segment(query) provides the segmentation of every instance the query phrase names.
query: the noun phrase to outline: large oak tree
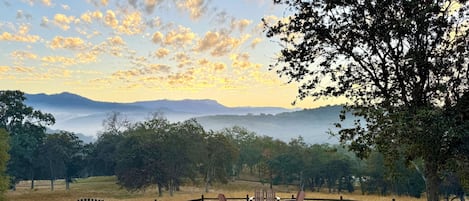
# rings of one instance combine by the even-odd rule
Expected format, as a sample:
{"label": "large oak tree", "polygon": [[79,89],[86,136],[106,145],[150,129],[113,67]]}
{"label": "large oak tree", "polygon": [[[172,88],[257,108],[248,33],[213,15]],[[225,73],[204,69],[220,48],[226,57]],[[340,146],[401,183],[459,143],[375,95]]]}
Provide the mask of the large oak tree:
{"label": "large oak tree", "polygon": [[452,158],[463,157],[459,149],[469,134],[467,117],[463,117],[468,106],[461,103],[469,98],[469,73],[468,69],[469,47],[468,31],[469,3],[464,0],[280,0],[273,1],[286,7],[284,19],[271,23],[265,19],[267,37],[277,38],[282,50],[272,67],[279,75],[299,84],[298,100],[308,97],[320,98],[345,97],[350,101],[346,108],[361,117],[356,120],[354,128],[344,128],[339,132],[340,140],[345,143],[349,143],[351,148],[364,158],[373,147],[386,154],[388,159],[403,156],[409,161],[420,158],[425,162],[424,175],[426,180],[427,200],[432,201],[438,200],[439,173]]}

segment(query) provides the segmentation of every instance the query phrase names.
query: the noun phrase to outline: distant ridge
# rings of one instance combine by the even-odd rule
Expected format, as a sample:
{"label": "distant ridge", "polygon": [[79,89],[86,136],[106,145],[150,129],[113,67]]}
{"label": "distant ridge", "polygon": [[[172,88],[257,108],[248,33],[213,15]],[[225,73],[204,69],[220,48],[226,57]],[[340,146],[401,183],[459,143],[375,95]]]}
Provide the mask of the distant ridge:
{"label": "distant ridge", "polygon": [[[262,135],[272,136],[287,142],[299,136],[303,136],[306,142],[315,143],[327,143],[334,144],[338,143],[338,139],[331,136],[329,132],[333,132],[337,130],[333,124],[339,122],[339,116],[342,106],[334,105],[336,106],[328,106],[312,109],[306,109],[298,111],[286,112],[275,114],[241,115],[219,115],[196,117],[197,121],[202,124],[205,128],[209,128],[214,130],[218,130],[237,125]],[[352,120],[348,120],[345,122],[340,122],[345,126],[352,126]]]}
{"label": "distant ridge", "polygon": [[133,106],[120,103],[113,103],[96,101],[74,94],[66,92],[62,93],[49,95],[43,93],[39,94],[25,94],[26,100],[26,104],[38,107],[49,107],[60,108],[75,109],[98,110],[125,110],[140,109]]}
{"label": "distant ridge", "polygon": [[143,101],[128,103],[120,103],[96,101],[74,94],[67,92],[48,95],[43,93],[39,94],[25,94],[26,100],[26,104],[40,108],[49,107],[76,110],[113,111],[158,111],[205,115],[210,114],[239,114],[252,113],[256,114],[261,113],[267,113],[271,114],[292,111],[288,109],[279,107],[227,107],[214,100],[208,99],[200,99],[196,100],[192,99],[176,100],[169,100],[165,99],[161,100]]}
{"label": "distant ridge", "polygon": [[120,112],[129,120],[133,122],[142,121],[155,112],[161,113],[169,120],[175,122],[195,118],[203,125],[206,130],[217,130],[238,125],[261,135],[265,135],[286,141],[302,135],[307,143],[338,143],[337,139],[332,138],[327,132],[335,129],[333,124],[337,122],[341,106],[329,106],[313,109],[300,110],[277,107],[227,107],[214,100],[206,99],[194,100],[190,99],[178,100],[161,100],[141,101],[130,103],[122,103],[95,101],[72,93],[65,92],[57,94],[25,94],[26,104],[47,113],[52,113],[56,119],[56,123],[50,129],[59,130],[64,130],[83,134],[87,136],[96,137],[102,130],[102,122],[110,112]]}

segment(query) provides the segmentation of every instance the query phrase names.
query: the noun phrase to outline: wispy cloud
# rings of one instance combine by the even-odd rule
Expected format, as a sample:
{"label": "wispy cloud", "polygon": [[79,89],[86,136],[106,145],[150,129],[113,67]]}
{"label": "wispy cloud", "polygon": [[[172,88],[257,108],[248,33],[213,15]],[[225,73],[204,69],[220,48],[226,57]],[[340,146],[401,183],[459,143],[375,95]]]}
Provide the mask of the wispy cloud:
{"label": "wispy cloud", "polygon": [[116,17],[116,15],[113,10],[107,10],[105,15],[104,16],[104,24],[110,27],[116,29],[119,23],[119,22]]}
{"label": "wispy cloud", "polygon": [[0,74],[3,74],[9,71],[10,69],[10,67],[8,66],[0,66]]}
{"label": "wispy cloud", "polygon": [[34,53],[26,51],[18,50],[19,51],[15,51],[11,53],[11,57],[21,60],[30,59],[37,59],[38,57],[38,55]]}
{"label": "wispy cloud", "polygon": [[237,47],[245,40],[244,36],[240,38],[231,37],[227,32],[214,32],[210,31],[206,33],[204,37],[197,42],[197,46],[195,48],[196,51],[200,52],[209,51],[212,56],[218,56],[216,57],[225,56],[231,52]]}
{"label": "wispy cloud", "polygon": [[200,18],[204,15],[208,8],[208,6],[204,0],[188,0],[180,1],[182,0],[178,1],[177,1],[176,5],[182,10],[184,11],[188,11],[190,18],[196,20]]}
{"label": "wispy cloud", "polygon": [[134,12],[125,15],[120,25],[117,26],[117,32],[129,35],[141,34],[145,29],[145,24],[143,19],[140,13],[138,12]]}
{"label": "wispy cloud", "polygon": [[154,53],[156,57],[161,59],[162,58],[166,57],[170,52],[171,51],[165,48],[160,48]]}
{"label": "wispy cloud", "polygon": [[54,17],[54,24],[63,30],[67,31],[66,30],[70,29],[70,24],[74,22],[76,18],[73,16],[69,16],[62,14],[55,14]]}
{"label": "wispy cloud", "polygon": [[87,24],[93,23],[94,20],[101,20],[103,17],[103,13],[101,11],[97,10],[92,12],[88,11],[84,13],[80,16],[80,19],[84,22],[89,23]]}
{"label": "wispy cloud", "polygon": [[29,34],[30,28],[30,26],[28,25],[20,25],[17,30],[16,33],[4,32],[0,35],[0,41],[14,41],[18,42],[35,43],[39,40],[40,40],[40,36],[37,35],[33,35]]}
{"label": "wispy cloud", "polygon": [[153,34],[152,41],[157,44],[165,46],[172,46],[176,48],[180,48],[186,46],[191,45],[193,41],[196,37],[196,34],[189,28],[182,26],[178,26],[178,27],[164,34],[158,31]]}
{"label": "wispy cloud", "polygon": [[86,42],[82,39],[78,37],[68,37],[56,36],[50,41],[49,46],[53,49],[59,49],[59,48],[75,50],[82,50],[86,48],[87,46]]}
{"label": "wispy cloud", "polygon": [[250,68],[259,68],[263,65],[250,62],[249,59],[250,58],[249,54],[245,52],[246,53],[237,54],[233,54],[229,57],[232,61],[232,66],[236,68],[243,68],[241,69]]}

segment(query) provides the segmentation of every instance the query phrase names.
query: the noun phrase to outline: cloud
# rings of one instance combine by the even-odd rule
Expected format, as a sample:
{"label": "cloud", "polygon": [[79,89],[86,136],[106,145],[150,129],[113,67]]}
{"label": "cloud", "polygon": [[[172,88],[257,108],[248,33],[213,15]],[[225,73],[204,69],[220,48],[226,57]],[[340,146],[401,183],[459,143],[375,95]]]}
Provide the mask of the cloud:
{"label": "cloud", "polygon": [[1,34],[0,35],[0,41],[4,40],[7,41],[25,42],[30,43],[34,43],[36,42],[41,38],[37,35],[29,35],[28,33],[30,29],[30,27],[26,25],[20,25],[19,29],[18,29],[17,33],[13,33],[13,34],[8,32],[4,32]]}
{"label": "cloud", "polygon": [[192,64],[192,59],[187,54],[182,52],[178,52],[178,54],[177,52],[173,58],[178,64],[178,67],[181,68],[189,65]]}
{"label": "cloud", "polygon": [[151,28],[160,27],[162,24],[161,19],[159,17],[155,17],[151,19],[149,19],[146,23],[146,25],[150,27]]}
{"label": "cloud", "polygon": [[101,0],[101,5],[106,6],[108,5],[109,0]]}
{"label": "cloud", "polygon": [[189,71],[175,73],[175,74],[168,75],[165,79],[169,85],[173,86],[186,87],[191,87],[195,86],[190,82],[196,79],[195,78],[193,75],[194,72],[191,70],[187,70]]}
{"label": "cloud", "polygon": [[115,14],[114,11],[110,10],[107,10],[105,15],[104,18],[104,24],[112,28],[116,28],[118,26],[119,22],[117,19]]}
{"label": "cloud", "polygon": [[30,59],[34,59],[33,60],[38,58],[38,55],[35,54],[30,52],[22,51],[15,51],[11,53],[11,56],[20,60]]}
{"label": "cloud", "polygon": [[123,39],[119,36],[113,36],[115,37],[111,37],[107,38],[108,44],[112,46],[118,45],[119,46],[125,45],[125,43]]}
{"label": "cloud", "polygon": [[76,55],[76,59],[77,63],[89,63],[96,62],[97,60],[98,52],[92,51],[87,51],[89,52],[85,52],[77,53]]}
{"label": "cloud", "polygon": [[137,77],[148,75],[159,74],[164,73],[168,73],[170,69],[170,67],[166,65],[162,64],[148,64],[141,68],[136,68],[128,70],[120,70],[112,74],[111,76],[113,79],[124,80],[131,80]]}
{"label": "cloud", "polygon": [[137,0],[128,0],[128,3],[135,8],[137,8]]}
{"label": "cloud", "polygon": [[16,19],[21,19],[25,16],[24,15],[22,10],[17,10]]}
{"label": "cloud", "polygon": [[226,69],[226,64],[222,62],[212,62],[207,59],[203,58],[204,59],[199,59],[196,64],[200,66],[200,68],[205,68],[209,69],[209,71],[213,72],[222,71]]}
{"label": "cloud", "polygon": [[177,30],[173,30],[166,34],[165,41],[164,39],[164,44],[169,45],[176,44],[181,46],[186,44],[190,44],[195,37],[196,36],[195,33],[192,32],[190,28],[182,27],[184,26],[179,26]]}
{"label": "cloud", "polygon": [[41,58],[42,65],[47,66],[51,65],[60,64],[59,66],[70,66],[78,64],[85,64],[95,62],[97,61],[97,53],[92,51],[88,51],[90,52],[83,52],[77,53],[74,57],[56,56],[57,55],[49,56],[45,56]]}
{"label": "cloud", "polygon": [[152,40],[154,43],[159,44],[163,42],[164,36],[161,32],[158,31],[153,34]]}
{"label": "cloud", "polygon": [[231,30],[238,30],[240,32],[244,32],[244,31],[246,28],[247,27],[252,23],[252,20],[244,19],[238,20],[234,20],[234,18],[231,22]]}
{"label": "cloud", "polygon": [[178,28],[170,31],[165,35],[162,33],[158,31],[153,34],[152,41],[157,44],[167,45],[170,46],[181,47],[192,44],[192,41],[196,38],[196,34],[195,33],[190,30],[192,29],[182,26],[178,26]]}
{"label": "cloud", "polygon": [[46,56],[41,58],[41,62],[43,62],[43,66],[44,65],[48,66],[46,65],[52,64],[59,63],[63,65],[68,66],[76,64],[75,59],[73,58],[61,56]]}
{"label": "cloud", "polygon": [[14,67],[12,67],[14,71],[22,73],[32,73],[34,71],[34,67],[17,66],[16,66]]}
{"label": "cloud", "polygon": [[128,35],[132,35],[139,34],[143,32],[145,27],[145,23],[143,22],[141,14],[138,12],[133,12],[135,13],[126,14],[123,19],[121,23],[117,28],[117,30],[119,33],[123,33]]}
{"label": "cloud", "polygon": [[67,31],[70,27],[70,24],[75,21],[76,18],[73,16],[67,16],[63,14],[55,14],[54,17],[54,24],[59,27],[63,30]]}
{"label": "cloud", "polygon": [[51,7],[52,5],[52,4],[51,0],[41,0],[42,4],[48,7]]}
{"label": "cloud", "polygon": [[0,66],[0,74],[3,74],[9,71],[10,69],[10,67],[8,66]]}
{"label": "cloud", "polygon": [[63,4],[61,6],[63,10],[67,10],[67,11],[71,9],[69,5]]}
{"label": "cloud", "polygon": [[43,27],[47,28],[48,27],[49,19],[47,17],[43,16],[41,21],[40,26]]}
{"label": "cloud", "polygon": [[262,39],[258,37],[256,38],[254,38],[251,43],[250,46],[253,50],[257,45],[258,44],[263,41],[262,40]]}
{"label": "cloud", "polygon": [[225,32],[214,32],[208,31],[203,38],[199,40],[196,47],[195,48],[196,51],[201,52],[211,50],[210,54],[213,56],[223,56],[227,54],[240,45],[243,41],[243,37],[240,39],[235,38],[231,37]]}
{"label": "cloud", "polygon": [[16,19],[18,20],[27,19],[25,20],[30,20],[34,17],[31,14],[27,13],[26,13],[22,10],[17,10],[16,13]]}
{"label": "cloud", "polygon": [[58,48],[77,50],[81,50],[85,49],[87,45],[86,46],[85,41],[78,37],[69,37],[55,36],[49,44],[52,49],[60,49]]}
{"label": "cloud", "polygon": [[168,49],[164,48],[160,48],[155,52],[155,56],[156,56],[161,59],[162,58],[163,58],[169,54],[170,52]]}
{"label": "cloud", "polygon": [[103,17],[103,13],[99,11],[95,11],[91,12],[90,11],[83,13],[80,17],[81,20],[87,23],[92,23],[94,19],[95,20],[101,20]]}
{"label": "cloud", "polygon": [[235,67],[244,69],[249,68],[260,68],[261,66],[261,64],[251,63],[249,60],[249,54],[247,53],[243,53],[239,54],[234,54],[230,55],[230,59],[232,60],[232,66]]}
{"label": "cloud", "polygon": [[195,20],[198,19],[206,12],[207,8],[207,7],[204,0],[186,0],[182,1],[178,1],[176,4],[178,8],[184,11],[189,11],[190,18]]}
{"label": "cloud", "polygon": [[232,18],[234,17],[227,15],[229,14],[225,11],[220,11],[222,12],[217,12],[215,15],[214,19],[216,23],[221,24],[225,24],[227,22],[228,18],[234,19]]}
{"label": "cloud", "polygon": [[162,1],[158,0],[144,0],[144,3],[145,11],[150,14],[153,13],[154,10],[157,4],[158,4]]}
{"label": "cloud", "polygon": [[226,64],[224,63],[219,62],[217,63],[212,64],[212,66],[215,71],[221,71],[225,69],[226,69]]}

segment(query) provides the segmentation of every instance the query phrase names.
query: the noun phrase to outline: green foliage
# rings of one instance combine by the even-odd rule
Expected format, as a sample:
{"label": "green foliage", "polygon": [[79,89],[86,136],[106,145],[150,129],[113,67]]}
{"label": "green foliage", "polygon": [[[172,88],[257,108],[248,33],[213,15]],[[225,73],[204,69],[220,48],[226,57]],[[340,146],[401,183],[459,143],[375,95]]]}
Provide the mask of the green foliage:
{"label": "green foliage", "polygon": [[230,141],[230,137],[223,132],[209,132],[205,140],[206,142],[206,156],[202,160],[201,172],[204,176],[204,179],[206,183],[206,192],[208,192],[208,186],[215,182],[227,183],[229,178],[234,175],[232,171],[239,157],[239,149]]}
{"label": "green foliage", "polygon": [[31,107],[27,106],[23,103],[25,99],[23,91],[0,91],[0,128],[6,129],[10,136],[10,159],[7,171],[10,176],[13,183],[26,178],[33,180],[35,179],[35,173],[38,168],[37,164],[38,154],[38,150],[44,139],[45,135],[45,126],[55,123],[54,117],[50,114],[35,110]]}
{"label": "green foliage", "polygon": [[41,149],[43,159],[43,165],[49,170],[48,174],[51,181],[52,181],[58,178],[65,178],[66,182],[66,187],[68,191],[69,187],[69,183],[72,181],[72,177],[77,177],[83,166],[84,155],[83,150],[83,142],[74,134],[66,131],[62,131],[54,134],[47,135],[47,136]]}
{"label": "green foliage", "polygon": [[[425,162],[424,169],[427,185],[427,200],[438,201],[439,174],[445,164],[454,157],[463,158],[459,153],[462,136],[467,136],[468,119],[460,118],[464,113],[460,109],[467,109],[461,102],[467,100],[469,83],[468,78],[469,36],[467,20],[469,4],[467,1],[425,1],[418,0],[386,1],[381,0],[359,1],[330,1],[274,0],[275,3],[284,4],[290,17],[272,24],[264,20],[268,37],[277,37],[282,47],[277,62],[271,67],[277,70],[278,74],[300,84],[297,99],[312,98],[347,97],[352,104],[346,108],[367,121],[356,120],[353,128],[343,128],[339,133],[341,142],[350,144],[350,148],[361,157],[366,157],[376,146],[389,162],[403,156],[406,161],[422,158]],[[449,6],[457,2],[460,6]]]}
{"label": "green foliage", "polygon": [[8,155],[9,147],[9,136],[7,132],[3,129],[0,129],[0,200],[3,200],[3,194],[7,189],[9,185],[9,179],[7,175],[6,176],[6,171],[7,163],[9,159],[9,153]]}

